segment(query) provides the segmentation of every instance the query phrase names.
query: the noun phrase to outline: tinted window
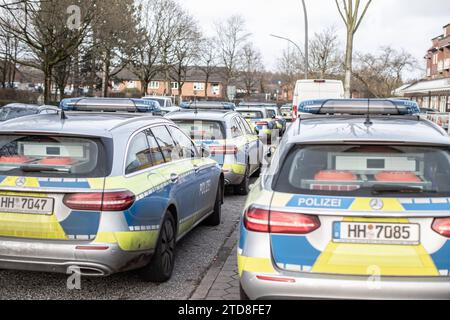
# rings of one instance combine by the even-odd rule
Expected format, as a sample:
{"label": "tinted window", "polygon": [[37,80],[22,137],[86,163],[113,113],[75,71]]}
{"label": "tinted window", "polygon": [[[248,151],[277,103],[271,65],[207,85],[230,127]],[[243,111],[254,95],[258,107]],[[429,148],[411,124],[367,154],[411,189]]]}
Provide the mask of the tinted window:
{"label": "tinted window", "polygon": [[249,119],[260,119],[264,118],[264,116],[263,112],[259,111],[239,111],[239,112],[244,118]]}
{"label": "tinted window", "polygon": [[175,122],[185,134],[195,140],[225,140],[225,135],[222,123],[214,121],[209,121],[179,120],[175,120]]}
{"label": "tinted window", "polygon": [[276,112],[273,110],[267,110],[267,118],[272,118],[276,117]]}
{"label": "tinted window", "polygon": [[242,130],[248,134],[253,134],[253,132],[250,126],[246,120],[240,117],[237,118],[239,122],[241,125]]}
{"label": "tinted window", "polygon": [[108,169],[109,165],[106,159],[106,152],[102,143],[96,139],[48,136],[28,136],[2,135],[0,138],[0,175],[32,176],[49,177],[104,177]]}
{"label": "tinted window", "polygon": [[236,118],[232,120],[232,124],[231,131],[232,138],[234,138],[242,136],[243,134],[241,130],[240,126]]}
{"label": "tinted window", "polygon": [[139,171],[144,170],[152,166],[150,155],[149,144],[148,146],[147,138],[145,133],[140,133],[134,137],[130,144],[127,157],[126,168],[125,172],[128,174],[134,173]]}
{"label": "tinted window", "polygon": [[175,141],[178,148],[180,148],[182,153],[183,157],[188,159],[197,157],[197,151],[195,146],[191,140],[179,129],[171,126],[169,129],[171,133],[173,138]]}
{"label": "tinted window", "polygon": [[287,158],[278,176],[275,180],[275,190],[281,192],[304,194],[331,195],[337,195],[346,196],[351,195],[372,197],[386,194],[387,195],[411,197],[423,195],[434,196],[450,196],[450,155],[449,149],[428,147],[390,146],[318,146],[298,147],[293,149]]}
{"label": "tinted window", "polygon": [[176,148],[175,143],[170,134],[168,130],[165,126],[161,126],[152,128],[152,132],[161,149],[164,156],[166,162],[170,162],[175,161],[182,159],[182,154],[178,148]]}

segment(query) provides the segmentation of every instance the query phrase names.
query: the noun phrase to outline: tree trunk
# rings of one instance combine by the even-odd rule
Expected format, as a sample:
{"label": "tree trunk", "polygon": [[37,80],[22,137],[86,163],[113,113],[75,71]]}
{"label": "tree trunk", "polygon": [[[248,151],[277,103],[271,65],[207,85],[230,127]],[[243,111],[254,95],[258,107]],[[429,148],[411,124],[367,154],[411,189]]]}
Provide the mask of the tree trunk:
{"label": "tree trunk", "polygon": [[208,72],[206,75],[205,84],[205,93],[204,91],[205,96],[205,100],[208,101],[208,88],[209,80],[210,76]]}
{"label": "tree trunk", "polygon": [[44,69],[44,104],[49,104],[51,100],[52,82],[52,68],[49,66],[45,66]]}
{"label": "tree trunk", "polygon": [[352,70],[353,70],[352,66],[353,58],[353,43],[354,35],[352,30],[348,30],[347,33],[346,58],[345,56],[345,82],[344,80],[345,98],[349,99],[352,97],[351,88]]}
{"label": "tree trunk", "polygon": [[145,80],[141,80],[141,92],[143,96],[147,96],[148,95],[149,81]]}

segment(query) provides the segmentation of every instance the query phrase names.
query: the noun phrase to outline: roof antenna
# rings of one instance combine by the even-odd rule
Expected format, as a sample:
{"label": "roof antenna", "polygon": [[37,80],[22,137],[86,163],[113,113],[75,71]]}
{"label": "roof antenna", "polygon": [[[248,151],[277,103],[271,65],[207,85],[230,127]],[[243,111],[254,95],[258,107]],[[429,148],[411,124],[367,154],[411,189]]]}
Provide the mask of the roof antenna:
{"label": "roof antenna", "polygon": [[60,119],[63,121],[67,119],[68,119],[66,114],[64,110],[62,108],[60,114]]}
{"label": "roof antenna", "polygon": [[368,100],[368,109],[367,116],[366,120],[364,124],[369,127],[373,125],[373,122],[371,121],[370,114],[370,105],[371,101],[369,97]]}

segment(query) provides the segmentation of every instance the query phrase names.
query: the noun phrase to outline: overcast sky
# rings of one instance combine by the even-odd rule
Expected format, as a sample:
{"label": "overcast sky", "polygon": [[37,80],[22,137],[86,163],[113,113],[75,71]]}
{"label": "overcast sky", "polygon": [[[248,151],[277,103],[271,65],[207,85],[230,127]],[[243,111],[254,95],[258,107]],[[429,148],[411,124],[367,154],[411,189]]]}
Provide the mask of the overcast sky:
{"label": "overcast sky", "polygon": [[[355,51],[375,52],[380,46],[392,45],[397,48],[403,48],[415,56],[424,67],[423,58],[427,50],[431,45],[431,39],[443,32],[442,27],[450,22],[450,0],[373,0],[367,16],[355,38]],[[199,22],[206,34],[212,35],[214,31],[214,21],[222,20],[233,14],[240,14],[246,19],[248,31],[252,33],[252,39],[256,46],[261,50],[267,69],[274,70],[277,64],[277,59],[287,45],[284,41],[273,38],[268,35],[275,34],[290,38],[300,44],[304,41],[304,25],[302,9],[300,0],[179,0],[182,5],[189,10]],[[311,35],[331,26],[335,26],[344,46],[345,41],[345,31],[343,23],[338,13],[334,0],[306,0],[309,12],[310,28]]]}

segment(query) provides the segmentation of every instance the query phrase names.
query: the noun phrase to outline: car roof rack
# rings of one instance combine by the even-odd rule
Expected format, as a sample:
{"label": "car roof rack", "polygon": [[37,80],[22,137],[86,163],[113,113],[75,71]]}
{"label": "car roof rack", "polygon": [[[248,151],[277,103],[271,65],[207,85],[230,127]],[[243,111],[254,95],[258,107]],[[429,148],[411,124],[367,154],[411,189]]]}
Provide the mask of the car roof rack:
{"label": "car roof rack", "polygon": [[307,100],[299,104],[298,112],[320,115],[332,115],[336,114],[357,115],[365,115],[369,117],[372,115],[417,115],[421,112],[416,102],[412,101],[388,99],[323,99],[319,100]]}
{"label": "car roof rack", "polygon": [[70,98],[68,99],[63,99],[60,104],[60,108],[64,111],[78,111],[101,112],[124,112],[147,113],[157,113],[161,111],[157,105],[151,101],[141,99],[125,98]]}

